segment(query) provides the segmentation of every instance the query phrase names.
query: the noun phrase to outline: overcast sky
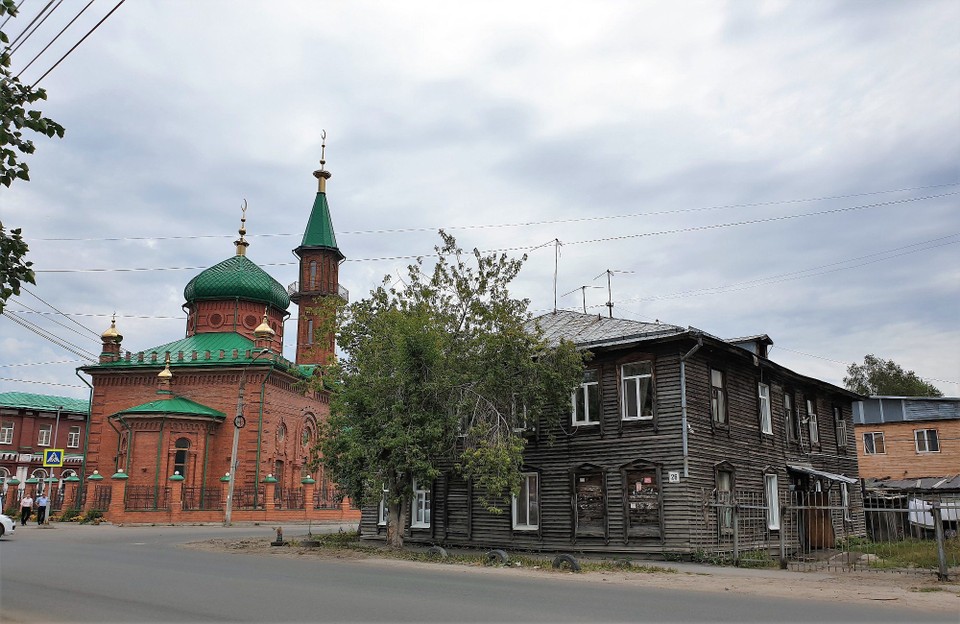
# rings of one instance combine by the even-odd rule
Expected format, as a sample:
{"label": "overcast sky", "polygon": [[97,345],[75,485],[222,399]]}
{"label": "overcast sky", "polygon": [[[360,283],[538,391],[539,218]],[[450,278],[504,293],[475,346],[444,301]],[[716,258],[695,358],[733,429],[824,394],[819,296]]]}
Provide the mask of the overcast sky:
{"label": "overcast sky", "polygon": [[[183,287],[199,271],[233,255],[242,202],[248,201],[249,257],[285,285],[297,279],[295,256],[316,191],[322,128],[327,138],[328,197],[340,248],[347,258],[339,274],[352,299],[362,298],[388,274],[402,275],[411,257],[430,253],[443,226],[466,248],[527,250],[529,258],[513,289],[537,314],[554,309],[554,268],[558,306],[607,315],[606,270],[611,270],[615,316],[693,326],[724,338],[767,333],[775,342],[770,358],[803,374],[841,385],[846,366],[869,353],[896,361],[955,397],[960,393],[960,2],[849,2],[258,2],[128,1],[39,84],[49,92],[42,111],[67,128],[64,140],[36,139],[37,152],[29,158],[32,180],[0,191],[0,218],[7,229],[23,227],[38,284],[10,302],[7,310],[93,355],[114,311],[125,349],[140,351],[184,336]],[[0,389],[86,398],[86,388],[74,374],[82,359],[6,318],[0,318]],[[97,2],[20,77],[32,83],[117,3]],[[18,73],[86,3],[66,1],[12,56]],[[47,3],[25,0],[21,15],[3,28],[13,39]],[[290,320],[285,355],[292,358],[295,332]]]}

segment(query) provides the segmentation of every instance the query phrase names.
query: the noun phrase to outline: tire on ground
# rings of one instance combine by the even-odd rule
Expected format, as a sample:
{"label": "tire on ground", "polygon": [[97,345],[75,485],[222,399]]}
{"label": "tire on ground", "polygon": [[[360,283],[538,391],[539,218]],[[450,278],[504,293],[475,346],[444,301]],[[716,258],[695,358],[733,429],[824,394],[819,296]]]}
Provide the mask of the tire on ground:
{"label": "tire on ground", "polygon": [[509,556],[504,550],[498,549],[488,551],[485,555],[485,561],[486,565],[503,565],[509,562]]}
{"label": "tire on ground", "polygon": [[432,546],[426,551],[428,556],[434,557],[438,557],[444,559],[448,557],[448,553],[443,547],[434,545],[436,546]]}
{"label": "tire on ground", "polygon": [[556,556],[553,561],[553,569],[560,569],[565,565],[569,567],[572,572],[581,572],[581,567],[576,558],[569,554],[562,553]]}

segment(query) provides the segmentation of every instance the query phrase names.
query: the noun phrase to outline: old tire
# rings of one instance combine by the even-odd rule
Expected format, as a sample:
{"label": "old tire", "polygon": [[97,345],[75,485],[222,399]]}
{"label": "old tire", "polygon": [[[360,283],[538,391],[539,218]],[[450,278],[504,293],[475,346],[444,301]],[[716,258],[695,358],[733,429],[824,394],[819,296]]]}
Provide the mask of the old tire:
{"label": "old tire", "polygon": [[433,557],[437,557],[441,559],[447,559],[448,555],[447,551],[443,547],[434,545],[430,547],[426,552],[428,556]]}
{"label": "old tire", "polygon": [[555,569],[560,569],[567,565],[572,572],[581,572],[581,567],[576,558],[569,554],[559,554],[554,558],[552,566]]}
{"label": "old tire", "polygon": [[509,561],[509,556],[504,550],[498,549],[488,551],[485,555],[485,565],[506,565]]}

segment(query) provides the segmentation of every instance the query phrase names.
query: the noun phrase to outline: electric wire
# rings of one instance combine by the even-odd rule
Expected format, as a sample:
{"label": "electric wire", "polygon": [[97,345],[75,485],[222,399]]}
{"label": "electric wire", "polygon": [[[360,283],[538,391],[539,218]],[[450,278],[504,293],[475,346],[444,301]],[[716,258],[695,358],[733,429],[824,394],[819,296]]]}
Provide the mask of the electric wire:
{"label": "electric wire", "polygon": [[[97,340],[86,335],[71,327],[70,327],[54,318],[51,318],[50,321],[59,326],[67,330],[76,334],[82,338],[96,342]],[[17,303],[32,312],[37,313],[38,311],[28,306],[21,301],[17,301]],[[19,316],[19,311],[14,312]]]}
{"label": "electric wire", "polygon": [[63,0],[58,0],[56,5],[48,12],[42,18],[31,31],[28,35],[13,48],[8,52],[11,57],[23,44],[27,42],[56,10],[62,4]]}
{"label": "electric wire", "polygon": [[33,380],[16,379],[0,377],[0,381],[6,381],[24,383],[28,383],[61,387],[74,388],[79,388],[83,389],[85,386],[65,384],[52,382],[48,382]]}
{"label": "electric wire", "polygon": [[0,368],[12,368],[36,366],[51,365],[74,363],[80,362],[81,360],[69,359],[67,360],[59,360],[43,362],[29,362],[9,364],[0,364]]}
{"label": "electric wire", "polygon": [[[747,207],[754,207],[823,201],[892,193],[957,186],[960,182],[922,186],[821,197],[767,201],[763,202],[723,205],[660,211],[572,218],[496,224],[478,224],[454,226],[422,227],[340,231],[337,235],[387,234],[417,232],[435,232],[441,229],[446,231],[507,228],[575,223],[654,216]],[[30,238],[33,242],[113,242],[175,240],[220,239],[233,238],[236,234],[209,234],[203,235],[121,237],[68,237]],[[302,233],[264,233],[247,235],[247,239],[302,236]]]}
{"label": "electric wire", "polygon": [[[40,297],[25,286],[20,289],[25,292],[45,305],[59,315],[62,316],[75,325],[93,336],[97,341],[101,338],[100,334],[83,325],[70,317],[54,306]],[[21,300],[19,304],[24,305]]]}
{"label": "electric wire", "polygon": [[[0,22],[0,31],[13,16],[13,13],[8,13],[6,19],[5,18],[1,24]],[[23,4],[24,0],[20,0],[20,2],[15,6],[16,12],[19,12],[20,6]]]}
{"label": "electric wire", "polygon": [[126,1],[124,0],[120,0],[116,6],[94,26],[52,66],[31,85],[31,89],[35,88],[44,78],[48,75],[80,45],[96,30]]}
{"label": "electric wire", "polygon": [[92,5],[95,0],[90,0],[73,18],[67,25],[62,28],[56,36],[41,50],[34,56],[32,60],[28,63],[17,73],[16,78],[18,78],[43,54],[47,51],[72,24]]}
{"label": "electric wire", "polygon": [[41,10],[24,28],[12,41],[10,41],[6,47],[7,51],[17,44],[20,39],[28,32],[37,20],[41,18],[54,0],[50,0]]}
{"label": "electric wire", "polygon": [[3,310],[2,315],[22,327],[77,356],[90,361],[96,361],[97,357],[84,349],[65,340],[51,333],[7,310]]}

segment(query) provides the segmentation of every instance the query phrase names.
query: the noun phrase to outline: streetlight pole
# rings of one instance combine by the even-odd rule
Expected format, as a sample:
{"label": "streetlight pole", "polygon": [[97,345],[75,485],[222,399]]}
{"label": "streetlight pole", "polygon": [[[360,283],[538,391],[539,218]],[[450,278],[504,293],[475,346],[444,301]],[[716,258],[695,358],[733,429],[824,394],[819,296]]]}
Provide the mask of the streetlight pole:
{"label": "streetlight pole", "polygon": [[234,426],[232,444],[227,498],[225,508],[224,526],[232,526],[232,515],[236,476],[238,467],[238,448],[240,431],[245,425],[245,419],[243,415],[243,400],[245,388],[245,379],[247,368],[251,365],[263,354],[269,353],[269,349],[263,349],[258,351],[250,362],[243,366],[239,386],[237,408],[233,422]]}

